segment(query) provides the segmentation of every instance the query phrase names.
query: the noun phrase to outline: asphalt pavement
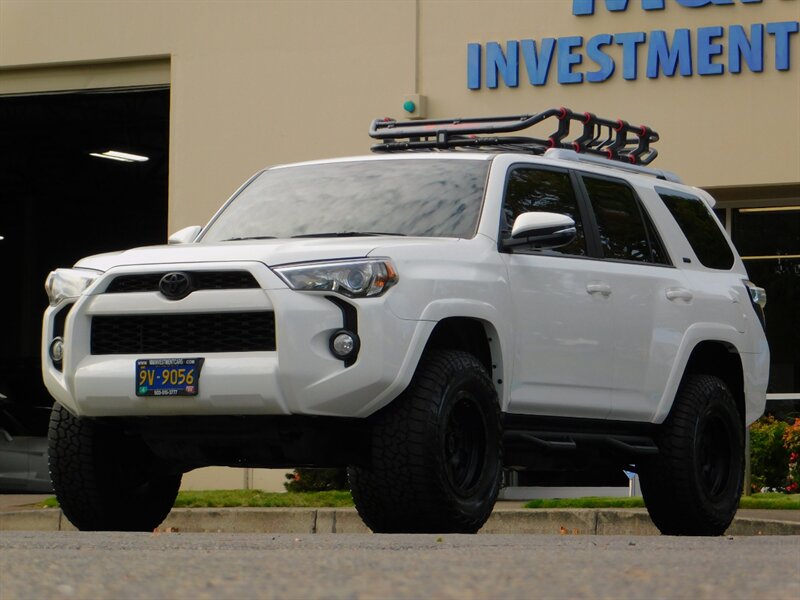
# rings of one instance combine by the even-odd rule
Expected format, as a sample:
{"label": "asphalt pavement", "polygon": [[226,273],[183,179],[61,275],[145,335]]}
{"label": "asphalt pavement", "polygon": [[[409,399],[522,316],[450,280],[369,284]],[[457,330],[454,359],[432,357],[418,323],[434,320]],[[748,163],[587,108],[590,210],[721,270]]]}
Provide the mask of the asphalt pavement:
{"label": "asphalt pavement", "polygon": [[0,596],[3,600],[52,599],[235,599],[246,598],[309,599],[450,598],[460,600],[495,598],[510,600],[518,598],[711,599],[800,598],[800,536],[691,538],[670,537],[539,535],[446,535],[258,534],[3,532],[0,536]]}

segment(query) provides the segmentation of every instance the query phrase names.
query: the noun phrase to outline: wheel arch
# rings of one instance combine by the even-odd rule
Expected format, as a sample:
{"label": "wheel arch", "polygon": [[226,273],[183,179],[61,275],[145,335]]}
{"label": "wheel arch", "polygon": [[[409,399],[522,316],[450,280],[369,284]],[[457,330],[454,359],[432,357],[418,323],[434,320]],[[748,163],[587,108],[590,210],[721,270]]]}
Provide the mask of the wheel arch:
{"label": "wheel arch", "polygon": [[696,323],[688,328],[676,350],[669,375],[661,393],[661,397],[649,422],[656,424],[662,424],[671,412],[680,386],[688,373],[696,374],[702,372],[718,376],[728,385],[737,403],[736,407],[748,423],[754,421],[763,411],[766,387],[766,373],[760,361],[768,357],[768,353],[753,354],[746,351],[743,346],[747,339],[732,326],[708,323]]}
{"label": "wheel arch", "polygon": [[470,353],[478,359],[484,367],[492,380],[502,407],[504,398],[503,389],[504,383],[502,350],[498,332],[492,323],[481,318],[459,316],[445,317],[437,322],[425,345],[425,351],[433,349],[460,350]]}
{"label": "wheel arch", "polygon": [[736,401],[736,407],[744,423],[746,415],[746,409],[744,385],[744,372],[741,357],[737,348],[730,342],[719,340],[704,340],[695,345],[690,355],[683,373],[682,381],[691,375],[698,374],[714,375],[724,381]]}

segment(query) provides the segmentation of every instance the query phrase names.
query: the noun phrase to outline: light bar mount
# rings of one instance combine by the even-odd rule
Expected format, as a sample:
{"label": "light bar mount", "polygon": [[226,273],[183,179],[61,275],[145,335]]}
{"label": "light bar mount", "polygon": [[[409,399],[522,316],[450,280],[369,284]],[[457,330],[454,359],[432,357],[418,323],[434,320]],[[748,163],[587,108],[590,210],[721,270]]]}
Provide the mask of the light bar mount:
{"label": "light bar mount", "polygon": [[[392,119],[377,119],[372,122],[369,135],[383,142],[372,146],[372,152],[389,152],[423,150],[445,150],[462,148],[493,149],[541,154],[552,148],[568,149],[576,152],[597,155],[610,159],[637,165],[648,165],[657,157],[657,151],[650,146],[659,140],[659,135],[646,125],[632,125],[621,119],[613,120],[601,118],[591,113],[578,113],[562,107],[530,115],[433,120],[399,121]],[[493,135],[520,132],[548,120],[555,119],[558,127],[546,138],[519,136],[499,136]],[[573,122],[582,125],[582,134],[572,140],[568,140]]]}

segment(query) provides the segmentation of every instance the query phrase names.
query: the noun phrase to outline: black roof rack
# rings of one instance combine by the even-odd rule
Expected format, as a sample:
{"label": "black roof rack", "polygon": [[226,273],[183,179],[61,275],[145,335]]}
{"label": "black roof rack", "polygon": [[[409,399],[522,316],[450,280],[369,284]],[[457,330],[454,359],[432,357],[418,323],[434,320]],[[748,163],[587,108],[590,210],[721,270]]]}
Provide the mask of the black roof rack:
{"label": "black roof rack", "polygon": [[[370,129],[370,136],[383,142],[372,146],[373,152],[388,152],[422,150],[443,150],[461,148],[494,149],[541,154],[552,148],[570,149],[577,152],[597,155],[631,164],[649,165],[656,157],[658,152],[649,146],[659,140],[659,135],[649,127],[642,125],[634,126],[621,119],[615,120],[601,118],[591,113],[578,113],[562,107],[530,115],[433,120],[397,121],[389,118],[373,120]],[[519,132],[539,124],[553,117],[557,122],[557,129],[547,138],[515,136],[495,136],[491,134]],[[574,139],[567,140],[572,122],[582,124],[582,134]]]}

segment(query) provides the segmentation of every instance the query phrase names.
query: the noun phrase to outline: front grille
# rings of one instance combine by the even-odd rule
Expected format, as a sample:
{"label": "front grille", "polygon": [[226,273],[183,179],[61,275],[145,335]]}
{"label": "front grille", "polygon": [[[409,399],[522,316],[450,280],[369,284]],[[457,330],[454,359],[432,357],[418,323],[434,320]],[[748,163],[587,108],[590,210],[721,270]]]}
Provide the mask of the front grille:
{"label": "front grille", "polygon": [[265,311],[253,312],[192,314],[96,316],[92,318],[91,335],[91,353],[95,355],[116,354],[135,354],[139,355],[154,354],[272,351],[276,350],[274,313]]}
{"label": "front grille", "polygon": [[[259,287],[258,283],[250,272],[244,271],[181,271],[190,276],[193,290],[249,289]],[[159,290],[159,283],[161,279],[168,272],[156,273],[121,275],[114,278],[106,289],[106,293],[150,292]]]}

